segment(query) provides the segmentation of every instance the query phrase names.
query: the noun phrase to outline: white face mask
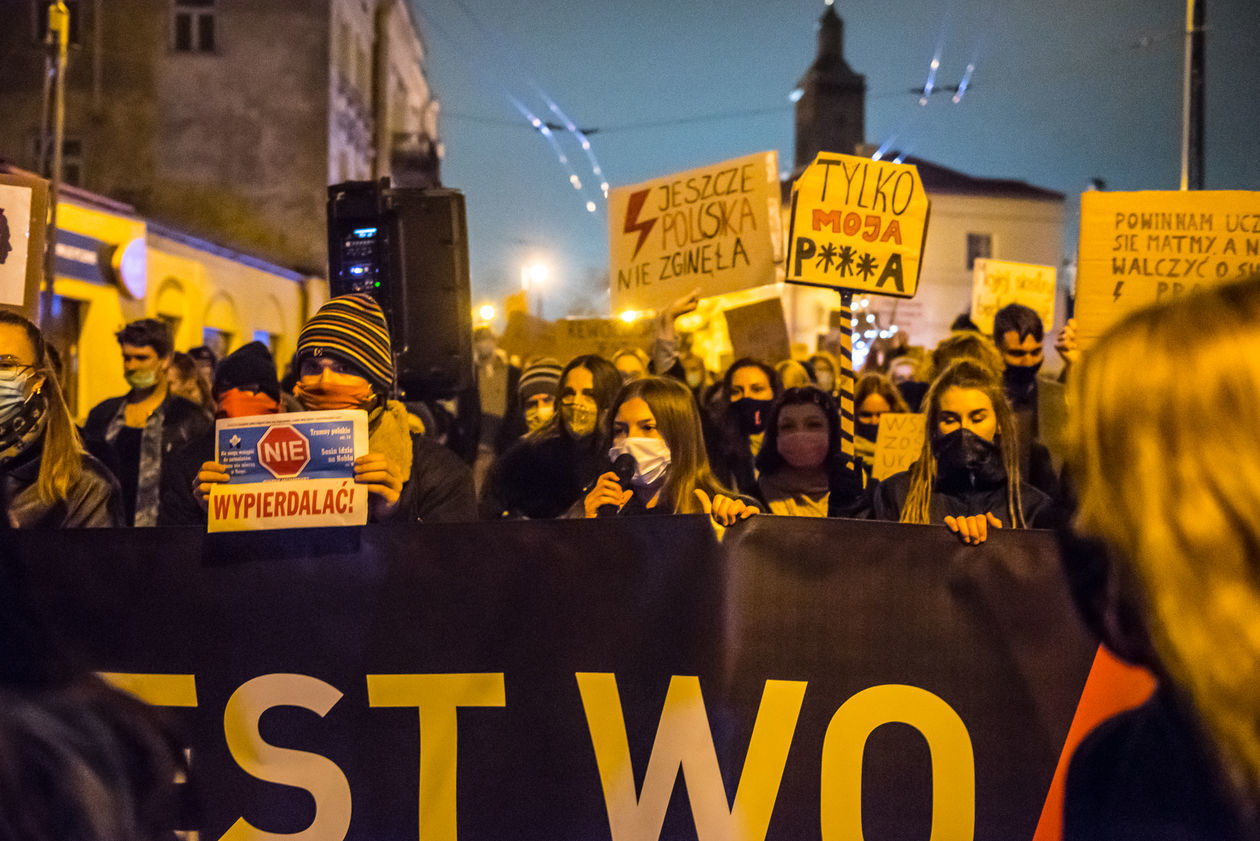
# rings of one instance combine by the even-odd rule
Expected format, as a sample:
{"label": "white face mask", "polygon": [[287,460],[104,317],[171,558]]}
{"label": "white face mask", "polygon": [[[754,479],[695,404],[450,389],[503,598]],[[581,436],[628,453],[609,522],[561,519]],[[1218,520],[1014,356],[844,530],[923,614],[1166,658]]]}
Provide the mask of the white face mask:
{"label": "white face mask", "polygon": [[637,487],[644,488],[653,487],[663,479],[671,463],[671,453],[665,441],[661,438],[627,437],[609,449],[609,460],[614,461],[622,454],[630,454],[636,460],[636,471],[630,482]]}

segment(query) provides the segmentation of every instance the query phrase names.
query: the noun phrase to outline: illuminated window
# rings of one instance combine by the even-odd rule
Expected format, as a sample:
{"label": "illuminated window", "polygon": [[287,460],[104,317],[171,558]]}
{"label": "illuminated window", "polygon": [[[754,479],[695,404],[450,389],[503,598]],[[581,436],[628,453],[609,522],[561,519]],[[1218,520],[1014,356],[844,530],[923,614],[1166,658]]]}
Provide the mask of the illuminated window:
{"label": "illuminated window", "polygon": [[176,52],[214,52],[216,48],[214,0],[173,0],[173,45]]}
{"label": "illuminated window", "polygon": [[983,234],[967,233],[966,238],[966,266],[968,270],[973,270],[975,259],[992,257],[992,234]]}

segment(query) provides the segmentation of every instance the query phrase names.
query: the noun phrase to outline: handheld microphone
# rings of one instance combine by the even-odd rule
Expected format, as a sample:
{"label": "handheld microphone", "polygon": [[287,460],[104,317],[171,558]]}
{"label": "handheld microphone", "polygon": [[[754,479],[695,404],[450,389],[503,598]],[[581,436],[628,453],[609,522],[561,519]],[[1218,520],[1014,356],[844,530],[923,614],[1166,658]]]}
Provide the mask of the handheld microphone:
{"label": "handheld microphone", "polygon": [[[637,460],[629,453],[622,453],[612,463],[611,471],[616,474],[618,482],[623,490],[628,490],[631,486],[631,481],[637,469]],[[597,507],[597,517],[613,516],[618,513],[620,507],[610,502]]]}

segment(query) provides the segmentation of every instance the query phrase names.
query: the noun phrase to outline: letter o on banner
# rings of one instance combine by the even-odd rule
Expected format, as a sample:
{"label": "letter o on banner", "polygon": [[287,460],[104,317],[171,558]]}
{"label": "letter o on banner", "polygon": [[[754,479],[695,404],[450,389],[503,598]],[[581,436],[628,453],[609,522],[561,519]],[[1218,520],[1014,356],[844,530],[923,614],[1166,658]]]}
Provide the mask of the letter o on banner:
{"label": "letter o on banner", "polygon": [[823,841],[862,840],[862,768],[866,742],[873,731],[886,723],[904,723],[918,730],[928,743],[931,760],[933,806],[930,841],[973,841],[975,825],[975,768],[973,748],[966,727],[955,711],[938,696],[919,687],[891,684],[871,687],[854,695],[838,709],[828,726],[822,750],[820,813]]}

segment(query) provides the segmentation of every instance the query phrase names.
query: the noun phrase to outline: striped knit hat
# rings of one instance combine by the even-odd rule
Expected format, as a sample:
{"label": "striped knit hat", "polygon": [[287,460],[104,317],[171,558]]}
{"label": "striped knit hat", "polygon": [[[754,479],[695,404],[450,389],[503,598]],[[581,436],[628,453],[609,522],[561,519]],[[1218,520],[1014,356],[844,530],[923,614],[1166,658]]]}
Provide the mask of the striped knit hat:
{"label": "striped knit hat", "polygon": [[520,377],[518,387],[518,394],[522,400],[526,400],[538,394],[548,393],[555,397],[558,388],[562,367],[556,359],[545,357],[530,362],[523,370]]}
{"label": "striped knit hat", "polygon": [[298,365],[305,357],[327,355],[351,365],[381,392],[388,393],[393,389],[394,367],[389,331],[384,315],[378,303],[368,294],[352,294],[332,298],[324,304],[302,329],[297,344],[296,357]]}

